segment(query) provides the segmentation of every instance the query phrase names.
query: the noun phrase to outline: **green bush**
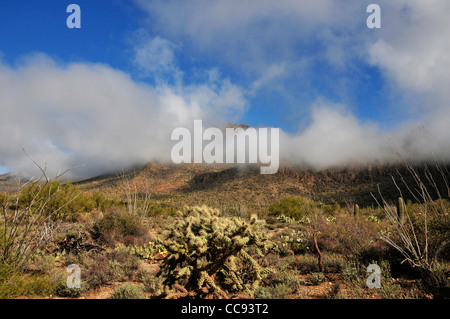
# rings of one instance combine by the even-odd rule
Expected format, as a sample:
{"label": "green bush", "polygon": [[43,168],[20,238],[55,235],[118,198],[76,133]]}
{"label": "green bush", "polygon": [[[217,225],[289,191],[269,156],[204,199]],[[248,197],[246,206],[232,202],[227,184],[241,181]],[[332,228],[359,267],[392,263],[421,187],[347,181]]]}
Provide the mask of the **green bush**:
{"label": "green bush", "polygon": [[442,263],[438,262],[433,264],[430,270],[426,273],[424,275],[422,280],[427,290],[434,294],[438,298],[448,298],[450,291],[450,265],[447,263]]}
{"label": "green bush", "polygon": [[79,297],[89,289],[89,285],[85,280],[81,280],[80,284],[80,288],[69,288],[67,285],[67,279],[69,275],[68,273],[64,271],[60,271],[56,276],[55,283],[56,281],[55,293],[57,296],[69,298],[77,298]]}
{"label": "green bush", "polygon": [[19,208],[25,208],[30,202],[34,201],[36,205],[40,205],[41,201],[46,201],[46,213],[54,219],[61,218],[65,220],[72,221],[76,219],[79,214],[89,212],[95,209],[103,211],[117,203],[117,201],[111,200],[99,193],[86,193],[82,191],[78,185],[74,185],[69,182],[62,184],[58,181],[53,181],[46,184],[42,187],[37,187],[33,184],[23,187],[19,195],[18,202]]}
{"label": "green bush", "polygon": [[343,270],[342,268],[342,273],[346,282],[352,286],[360,286],[363,282],[362,277],[366,275],[365,271],[354,258],[350,258],[345,262]]}
{"label": "green bush", "polygon": [[22,187],[18,194],[9,196],[2,196],[2,217],[0,220],[0,258],[2,263],[10,265],[18,269],[23,270],[28,262],[32,260],[37,250],[44,247],[49,243],[53,236],[54,231],[61,220],[60,212],[64,210],[66,206],[58,201],[56,194],[59,183],[47,181],[43,182],[39,179],[28,182],[30,183]]}
{"label": "green bush", "polygon": [[111,297],[111,299],[147,299],[142,287],[135,285],[127,283],[127,284],[121,286],[116,289]]}
{"label": "green bush", "polygon": [[123,238],[127,236],[143,237],[147,234],[147,230],[145,226],[143,226],[143,221],[141,217],[127,212],[117,207],[114,207],[93,225],[92,233],[94,238],[111,244],[117,242],[122,241]]}
{"label": "green bush", "polygon": [[289,196],[282,199],[278,202],[271,204],[268,209],[270,215],[278,216],[282,215],[299,220],[306,216],[310,212],[317,208],[317,204],[313,201],[299,196],[295,197],[293,196]]}
{"label": "green bush", "polygon": [[294,291],[298,289],[302,282],[300,278],[298,277],[297,272],[288,271],[285,271],[281,272],[277,272],[271,275],[270,282],[272,284],[279,284],[283,283],[285,284]]}
{"label": "green bush", "polygon": [[100,211],[104,212],[108,210],[110,208],[114,206],[119,206],[120,202],[118,198],[111,199],[103,194],[102,194],[98,192],[95,192],[91,194],[86,194],[84,195],[84,199],[90,199],[90,201],[92,201],[93,208],[97,209]]}
{"label": "green bush", "polygon": [[157,295],[161,294],[163,287],[163,280],[165,280],[161,277],[146,273],[142,273],[140,277],[140,283],[141,281],[144,285],[144,291],[152,294]]}
{"label": "green bush", "polygon": [[[380,262],[381,276],[381,283],[379,291],[380,294],[383,299],[399,299],[403,297],[403,292],[402,288],[399,284],[394,282],[391,273],[391,268],[389,262],[385,261]],[[375,261],[371,262],[375,264]]]}
{"label": "green bush", "polygon": [[317,257],[310,253],[305,253],[307,254],[299,255],[297,259],[298,270],[305,274],[313,272],[318,272],[319,268],[318,264]]}
{"label": "green bush", "polygon": [[0,193],[0,207],[2,207],[6,206],[10,199],[8,195],[9,194],[4,193]]}
{"label": "green bush", "polygon": [[109,249],[106,251],[91,257],[83,258],[81,265],[82,269],[82,273],[87,284],[92,287],[96,287],[116,281],[124,281],[132,279],[137,271],[141,262],[138,256],[132,255],[129,248],[120,244],[114,249]]}
{"label": "green bush", "polygon": [[335,203],[331,205],[329,204],[323,205],[323,209],[324,213],[328,216],[335,216],[336,212],[338,212],[341,208],[339,204],[337,203]]}
{"label": "green bush", "polygon": [[[450,240],[450,206],[447,202],[443,200],[441,205],[439,201],[431,202],[423,204],[413,204],[407,206],[407,212],[416,236],[419,243],[423,243],[427,242],[429,256],[436,256],[438,260],[443,260],[450,261],[450,249],[448,249]],[[425,216],[425,211],[429,212]],[[425,228],[425,221],[427,225]]]}
{"label": "green bush", "polygon": [[66,183],[63,185],[58,181],[54,181],[49,183],[48,183],[43,187],[35,187],[34,184],[26,186],[21,190],[18,201],[19,207],[25,207],[34,200],[37,206],[43,201],[46,201],[46,214],[56,218],[62,217],[65,219],[71,219],[74,215],[82,210],[84,211],[87,204],[76,199],[81,195],[80,189],[70,183]]}
{"label": "green bush", "polygon": [[282,283],[279,283],[273,286],[264,287],[260,287],[256,290],[254,295],[255,299],[288,299],[288,297],[294,293],[293,289],[286,284]]}
{"label": "green bush", "polygon": [[11,299],[23,296],[49,296],[55,294],[56,288],[56,284],[49,275],[36,274],[34,275],[25,274],[4,264],[0,264],[0,299]]}
{"label": "green bush", "polygon": [[149,217],[160,216],[173,216],[182,208],[175,206],[164,203],[159,203],[153,201],[149,203],[147,216]]}
{"label": "green bush", "polygon": [[345,266],[345,261],[342,255],[331,253],[326,253],[325,252],[324,257],[323,265],[326,273],[341,273]]}
{"label": "green bush", "polygon": [[309,279],[312,285],[317,285],[321,283],[325,280],[325,275],[323,273],[319,272],[314,272],[309,275]]}

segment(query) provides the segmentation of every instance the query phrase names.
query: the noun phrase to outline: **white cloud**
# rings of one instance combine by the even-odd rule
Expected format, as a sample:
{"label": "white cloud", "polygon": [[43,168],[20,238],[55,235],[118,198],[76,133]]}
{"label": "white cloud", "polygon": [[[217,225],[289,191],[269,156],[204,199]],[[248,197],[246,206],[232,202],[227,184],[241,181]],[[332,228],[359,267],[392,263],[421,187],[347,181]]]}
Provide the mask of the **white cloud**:
{"label": "white cloud", "polygon": [[[295,0],[263,1],[244,0],[216,1],[207,0],[185,1],[158,1],[136,0],[140,7],[147,11],[150,17],[148,25],[167,37],[184,43],[197,53],[216,57],[217,63],[224,63],[238,70],[242,76],[248,76],[252,95],[261,89],[275,90],[288,94],[286,87],[294,87],[290,81],[297,80],[300,88],[308,86],[309,77],[315,76],[316,69],[310,66],[318,63],[337,70],[342,75],[350,74],[358,63],[379,67],[383,72],[386,82],[392,93],[404,96],[415,104],[390,106],[405,117],[398,128],[383,133],[376,124],[361,123],[353,114],[336,109],[336,104],[310,105],[311,121],[309,127],[295,135],[286,138],[286,154],[297,162],[315,164],[322,167],[347,161],[380,158],[384,159],[398,151],[420,158],[428,157],[433,152],[445,156],[449,154],[447,139],[450,133],[450,94],[448,88],[450,84],[450,19],[450,2],[443,0],[423,1],[419,0],[379,1],[382,12],[382,29],[370,31],[366,26],[366,8],[370,1]],[[351,89],[342,87],[351,94]],[[316,98],[321,99],[320,90]]]}
{"label": "white cloud", "polygon": [[450,82],[450,39],[448,35],[450,31],[450,21],[448,17],[450,13],[450,2],[443,0],[426,1],[413,1],[387,2],[384,7],[384,12],[388,12],[384,18],[388,29],[382,33],[379,39],[368,47],[370,62],[386,71],[386,76],[407,93],[411,91],[414,93],[437,94],[444,98],[440,102],[447,102],[450,97],[448,86]]}
{"label": "white cloud", "polygon": [[149,14],[147,27],[169,39],[186,44],[195,52],[215,57],[218,62],[226,62],[231,66],[259,77],[263,76],[269,66],[288,62],[295,63],[299,56],[306,55],[310,45],[323,45],[329,47],[329,52],[323,55],[331,63],[340,65],[346,62],[343,55],[333,54],[342,51],[349,53],[353,42],[349,41],[354,34],[355,28],[361,26],[366,17],[364,4],[359,1],[346,1],[324,0],[311,1],[305,0],[262,0],[258,1],[248,0],[213,1],[207,0],[185,1],[161,1],[135,0],[138,5]]}
{"label": "white cloud", "polygon": [[181,80],[182,74],[177,65],[175,54],[176,45],[166,39],[157,36],[152,38],[144,29],[139,29],[134,32],[129,41],[133,51],[133,63],[141,77],[151,78],[163,82],[172,79],[176,82]]}
{"label": "white cloud", "polygon": [[310,125],[304,130],[292,136],[284,135],[281,141],[282,151],[282,159],[287,162],[301,164],[320,169],[338,165],[343,165],[351,163],[365,163],[373,161],[376,159],[381,160],[392,159],[393,152],[387,136],[380,131],[375,124],[367,123],[360,123],[352,114],[345,110],[345,106],[332,105],[319,102],[313,106],[312,121]]}
{"label": "white cloud", "polygon": [[443,0],[423,1],[415,0],[411,1],[383,2],[384,22],[384,27],[377,41],[368,45],[368,51],[371,63],[382,69],[393,90],[399,90],[411,103],[401,107],[406,117],[413,115],[404,126],[423,128],[414,130],[412,134],[416,137],[406,139],[411,153],[422,157],[433,153],[438,157],[450,158],[450,150],[448,140],[450,133],[450,92],[448,88],[450,84],[450,39],[448,35],[450,31],[450,2]]}
{"label": "white cloud", "polygon": [[78,177],[85,177],[104,172],[126,168],[134,164],[144,163],[153,160],[168,160],[170,156],[170,133],[174,127],[192,125],[194,119],[222,119],[240,112],[246,103],[241,90],[226,80],[222,80],[213,88],[205,84],[184,87],[163,85],[154,87],[146,84],[133,81],[127,74],[102,64],[77,63],[65,65],[59,65],[44,55],[28,58],[26,63],[16,68],[12,68],[4,64],[0,64],[0,134],[2,141],[0,148],[0,165],[6,166],[15,171],[28,175],[36,169],[22,151],[22,147],[37,163],[47,163],[48,168],[54,171],[62,170],[85,163],[87,167],[78,169],[72,173]]}

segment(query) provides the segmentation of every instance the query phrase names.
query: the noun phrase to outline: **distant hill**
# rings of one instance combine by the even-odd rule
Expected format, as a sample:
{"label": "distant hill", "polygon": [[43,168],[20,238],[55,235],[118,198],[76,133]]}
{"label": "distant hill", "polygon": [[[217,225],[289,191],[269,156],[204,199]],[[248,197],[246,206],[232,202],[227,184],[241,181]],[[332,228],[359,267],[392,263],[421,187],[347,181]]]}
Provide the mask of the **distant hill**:
{"label": "distant hill", "polygon": [[17,191],[20,187],[20,184],[26,182],[22,179],[20,179],[10,173],[5,173],[7,174],[1,174],[0,177],[0,192],[13,192]]}
{"label": "distant hill", "polygon": [[[198,164],[181,164],[149,163],[144,166],[127,172],[100,176],[76,182],[84,190],[90,192],[101,192],[106,194],[124,196],[130,191],[141,195],[146,194],[156,201],[177,206],[205,204],[225,208],[236,208],[245,207],[251,209],[266,207],[271,203],[287,196],[304,196],[326,204],[338,203],[342,206],[357,203],[361,206],[377,206],[371,193],[379,198],[378,187],[386,200],[395,201],[401,192],[406,199],[414,200],[409,191],[417,192],[418,187],[413,175],[404,166],[396,164],[358,165],[317,171],[296,166],[281,166],[277,174],[261,176],[259,166],[239,166],[227,164],[216,165]],[[439,195],[434,190],[433,182],[438,187],[441,197],[446,198],[450,197],[447,178],[450,178],[449,167],[423,166],[414,167],[435,198]],[[14,192],[18,190],[18,179],[11,174],[2,174],[0,178],[0,192]],[[433,179],[423,175],[426,167]]]}
{"label": "distant hill", "polygon": [[[367,206],[376,205],[371,193],[378,197],[378,185],[385,199],[394,200],[400,195],[398,187],[404,196],[408,199],[413,199],[405,184],[411,189],[418,188],[414,178],[405,166],[397,165],[366,165],[346,167],[316,171],[294,166],[281,167],[276,175],[261,175],[258,166],[251,166],[191,164],[173,164],[149,163],[144,167],[122,174],[102,176],[79,182],[80,186],[87,191],[100,191],[106,193],[118,195],[124,195],[128,189],[141,194],[151,194],[152,199],[178,205],[193,205],[206,204],[218,207],[244,206],[252,208],[265,207],[271,203],[289,195],[308,197],[327,204],[336,203],[343,205],[357,203],[361,206]],[[431,191],[433,181],[438,187],[442,197],[449,197],[445,176],[449,177],[448,168],[444,167],[439,169],[435,166],[427,167],[434,180],[428,180],[423,174],[425,166],[415,168]]]}

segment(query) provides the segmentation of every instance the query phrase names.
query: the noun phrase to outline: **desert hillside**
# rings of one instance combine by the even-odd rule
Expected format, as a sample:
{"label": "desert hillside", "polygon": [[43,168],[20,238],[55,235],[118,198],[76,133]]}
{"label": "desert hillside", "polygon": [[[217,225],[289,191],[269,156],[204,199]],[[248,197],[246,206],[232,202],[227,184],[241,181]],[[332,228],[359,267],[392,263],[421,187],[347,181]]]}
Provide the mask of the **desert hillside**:
{"label": "desert hillside", "polygon": [[[192,205],[205,204],[222,208],[245,206],[251,208],[265,207],[271,203],[287,196],[300,196],[307,197],[326,204],[338,203],[342,206],[349,204],[357,203],[362,206],[372,206],[377,204],[372,195],[379,196],[379,190],[386,199],[395,200],[400,194],[400,190],[405,199],[413,199],[407,188],[416,185],[412,172],[404,165],[395,164],[365,165],[344,167],[317,171],[294,166],[281,167],[276,175],[260,175],[259,167],[253,166],[187,164],[178,165],[172,164],[150,163],[144,167],[125,173],[112,174],[108,176],[102,176],[82,181],[77,183],[85,190],[116,194],[127,191],[123,186],[125,181],[133,188],[133,192],[150,195],[155,200],[183,205]],[[443,166],[422,166],[414,166],[414,171],[422,177],[423,182],[430,186],[433,181],[445,194],[446,181],[443,177],[448,169]],[[424,173],[429,171],[434,180],[428,180]]]}

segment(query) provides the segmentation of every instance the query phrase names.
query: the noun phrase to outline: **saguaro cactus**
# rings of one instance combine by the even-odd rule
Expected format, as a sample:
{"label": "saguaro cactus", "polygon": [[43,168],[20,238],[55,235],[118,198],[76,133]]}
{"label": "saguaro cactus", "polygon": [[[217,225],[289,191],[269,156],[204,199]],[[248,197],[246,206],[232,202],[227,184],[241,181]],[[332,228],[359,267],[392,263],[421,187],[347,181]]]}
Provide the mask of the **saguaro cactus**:
{"label": "saguaro cactus", "polygon": [[401,221],[402,221],[405,215],[406,211],[406,207],[404,201],[402,197],[399,197],[398,199],[397,206],[397,210],[398,220]]}
{"label": "saguaro cactus", "polygon": [[359,214],[359,206],[360,205],[356,204],[354,206],[354,217],[357,217]]}

